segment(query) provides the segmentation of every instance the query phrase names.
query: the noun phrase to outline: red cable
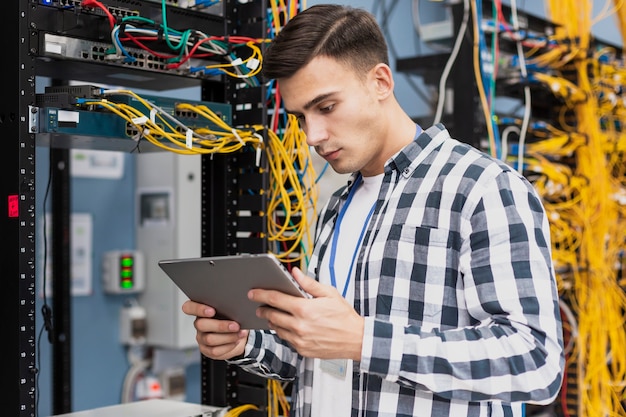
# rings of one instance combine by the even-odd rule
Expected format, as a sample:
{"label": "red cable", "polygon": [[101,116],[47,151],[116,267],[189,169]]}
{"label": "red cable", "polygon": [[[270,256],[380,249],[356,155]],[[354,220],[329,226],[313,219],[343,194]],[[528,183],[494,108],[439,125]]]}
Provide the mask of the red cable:
{"label": "red cable", "polygon": [[275,94],[274,123],[272,127],[273,132],[277,132],[278,130],[278,123],[280,116],[279,109],[280,111],[281,101],[281,97],[278,83],[275,83],[275,88],[276,92]]}
{"label": "red cable", "polygon": [[96,0],[83,0],[81,3],[81,7],[88,7],[99,8],[104,11],[104,12],[107,16],[109,21],[110,27],[112,29],[115,27],[116,21],[115,17],[109,12],[108,8],[98,1]]}

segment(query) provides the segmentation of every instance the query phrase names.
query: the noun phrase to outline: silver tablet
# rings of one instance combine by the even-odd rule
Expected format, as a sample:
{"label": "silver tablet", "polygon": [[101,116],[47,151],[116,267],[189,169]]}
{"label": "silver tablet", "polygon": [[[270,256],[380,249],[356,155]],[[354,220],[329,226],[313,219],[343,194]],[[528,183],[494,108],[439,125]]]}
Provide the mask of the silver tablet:
{"label": "silver tablet", "polygon": [[243,329],[268,329],[267,321],[256,316],[256,310],[261,304],[249,300],[247,296],[248,291],[253,288],[274,289],[294,296],[305,297],[310,297],[299,285],[280,261],[273,255],[269,253],[261,254],[247,254],[224,256],[160,260],[158,264],[169,277],[184,293],[191,300],[205,304],[215,308],[219,317],[237,321]]}

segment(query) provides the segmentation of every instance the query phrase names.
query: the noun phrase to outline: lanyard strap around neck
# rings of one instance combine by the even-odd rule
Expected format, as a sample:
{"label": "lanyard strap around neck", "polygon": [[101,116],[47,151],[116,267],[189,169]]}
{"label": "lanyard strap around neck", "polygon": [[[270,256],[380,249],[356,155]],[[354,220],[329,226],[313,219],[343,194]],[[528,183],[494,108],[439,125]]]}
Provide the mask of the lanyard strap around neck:
{"label": "lanyard strap around neck", "polygon": [[[337,288],[336,274],[334,267],[337,247],[337,243],[339,236],[341,224],[348,207],[354,195],[362,180],[360,173],[356,179],[350,191],[346,201],[339,213],[333,233],[329,264],[330,276],[333,287]],[[352,271],[359,248],[370,219],[375,207],[375,202],[371,208],[365,220],[353,253],[348,273],[342,293],[342,295],[345,299],[351,277]]]}

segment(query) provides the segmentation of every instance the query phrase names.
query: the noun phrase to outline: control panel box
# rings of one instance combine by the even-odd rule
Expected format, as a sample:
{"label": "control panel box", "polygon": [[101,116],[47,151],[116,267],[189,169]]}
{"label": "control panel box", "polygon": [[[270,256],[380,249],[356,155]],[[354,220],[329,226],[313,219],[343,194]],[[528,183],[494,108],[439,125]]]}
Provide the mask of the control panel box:
{"label": "control panel box", "polygon": [[201,253],[201,155],[181,155],[170,152],[154,152],[137,155],[136,176],[136,204],[137,208],[136,229],[136,247],[144,254],[146,277],[146,286],[138,297],[139,304],[146,309],[147,327],[146,344],[153,346],[174,349],[183,349],[196,347],[193,318],[184,314],[180,307],[188,298],[178,289],[158,266],[158,260],[185,257],[198,257]]}

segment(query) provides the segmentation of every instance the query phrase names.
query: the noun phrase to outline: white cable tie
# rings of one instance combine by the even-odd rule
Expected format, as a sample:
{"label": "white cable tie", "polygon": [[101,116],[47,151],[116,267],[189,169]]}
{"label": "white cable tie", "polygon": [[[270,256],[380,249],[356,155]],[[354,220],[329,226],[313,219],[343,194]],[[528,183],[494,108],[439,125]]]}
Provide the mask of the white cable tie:
{"label": "white cable tie", "polygon": [[147,128],[141,130],[135,135],[134,135],[132,139],[136,142],[137,142],[143,137],[149,134],[150,134],[150,130]]}
{"label": "white cable tie", "polygon": [[187,129],[186,132],[186,146],[188,149],[192,149],[193,143],[192,139],[193,137],[193,130],[191,129]]}
{"label": "white cable tie", "polygon": [[260,61],[259,60],[255,58],[251,58],[246,64],[247,68],[251,70],[255,70],[259,67],[260,63]]}
{"label": "white cable tie", "polygon": [[259,134],[255,132],[254,134],[253,132],[253,136],[257,137],[260,141],[260,142],[256,147],[256,158],[255,162],[257,167],[260,167],[261,161],[262,151],[263,137]]}
{"label": "white cable tie", "polygon": [[236,59],[232,61],[231,60],[231,65],[234,66],[242,65],[243,63],[242,59],[240,58],[238,58]]}
{"label": "white cable tie", "polygon": [[232,128],[231,131],[233,134],[242,145],[245,145],[245,143],[234,128]]}
{"label": "white cable tie", "polygon": [[144,125],[146,124],[148,120],[146,116],[144,114],[143,116],[137,117],[132,119],[132,123],[136,125]]}
{"label": "white cable tie", "polygon": [[153,123],[155,123],[155,117],[157,113],[157,110],[154,108],[153,107],[150,111],[150,121]]}

